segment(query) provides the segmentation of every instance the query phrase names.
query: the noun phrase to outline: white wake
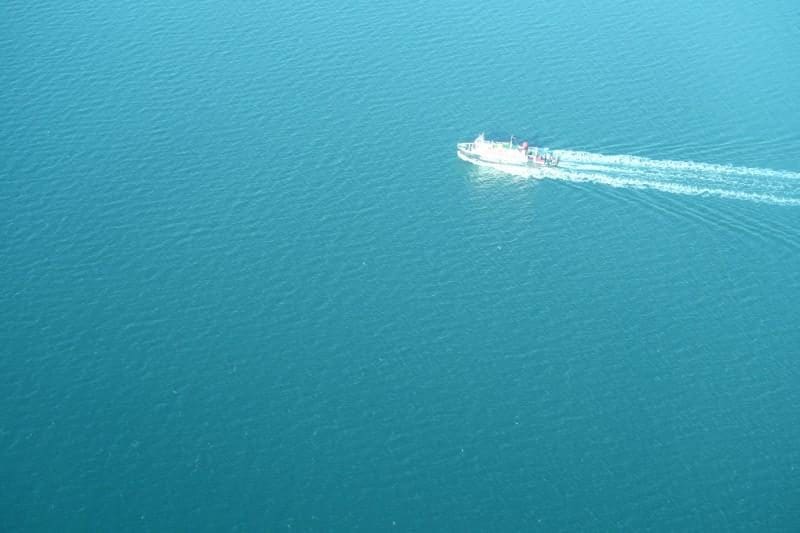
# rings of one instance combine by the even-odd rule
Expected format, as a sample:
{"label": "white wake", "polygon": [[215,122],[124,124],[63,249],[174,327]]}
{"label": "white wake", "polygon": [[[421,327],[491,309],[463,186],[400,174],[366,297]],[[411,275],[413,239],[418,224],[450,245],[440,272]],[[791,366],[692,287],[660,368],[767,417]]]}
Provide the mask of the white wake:
{"label": "white wake", "polygon": [[741,167],[684,161],[658,160],[626,155],[606,155],[579,151],[559,150],[555,152],[562,159],[558,167],[533,171],[530,176],[581,182],[593,182],[623,188],[650,189],[672,193],[690,195],[711,196],[784,205],[800,206],[800,173],[761,168]]}

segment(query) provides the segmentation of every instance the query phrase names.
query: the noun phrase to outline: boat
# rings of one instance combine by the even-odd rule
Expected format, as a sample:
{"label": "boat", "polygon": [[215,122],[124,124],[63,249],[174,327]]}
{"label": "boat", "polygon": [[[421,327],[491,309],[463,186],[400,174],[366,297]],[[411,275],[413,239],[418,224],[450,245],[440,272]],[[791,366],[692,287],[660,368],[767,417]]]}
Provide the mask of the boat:
{"label": "boat", "polygon": [[472,142],[457,143],[457,155],[461,159],[479,166],[484,166],[501,170],[514,171],[532,169],[543,167],[558,167],[560,157],[545,148],[531,147],[526,140],[515,144],[513,135],[509,141],[499,141],[487,140],[482,133]]}

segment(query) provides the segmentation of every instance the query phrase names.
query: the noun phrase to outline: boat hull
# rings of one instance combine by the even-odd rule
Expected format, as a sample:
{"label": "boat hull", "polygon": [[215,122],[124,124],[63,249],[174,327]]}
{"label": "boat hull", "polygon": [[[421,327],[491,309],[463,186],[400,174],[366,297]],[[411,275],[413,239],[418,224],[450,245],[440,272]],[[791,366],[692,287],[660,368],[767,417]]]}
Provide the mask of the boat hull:
{"label": "boat hull", "polygon": [[544,163],[536,163],[532,162],[525,164],[518,164],[492,160],[459,147],[457,151],[458,158],[464,161],[481,167],[490,168],[503,172],[518,175],[526,176],[534,174],[539,174],[541,171],[552,167],[552,165],[548,165]]}
{"label": "boat hull", "polygon": [[542,169],[558,166],[559,158],[546,149],[540,152],[540,148],[530,148],[527,141],[516,145],[512,141],[502,142],[486,140],[482,133],[472,142],[457,143],[457,156],[461,159],[473,164],[519,175],[527,175],[538,172]]}

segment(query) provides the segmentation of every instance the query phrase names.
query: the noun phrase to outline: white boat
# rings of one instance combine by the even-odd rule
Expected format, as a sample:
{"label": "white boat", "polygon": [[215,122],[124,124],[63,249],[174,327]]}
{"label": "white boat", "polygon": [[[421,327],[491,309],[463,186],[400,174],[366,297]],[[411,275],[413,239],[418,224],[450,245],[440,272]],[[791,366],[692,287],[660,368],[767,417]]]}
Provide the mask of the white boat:
{"label": "white boat", "polygon": [[484,166],[506,171],[516,171],[541,167],[556,167],[559,162],[559,158],[549,150],[536,147],[529,147],[527,140],[515,145],[513,136],[509,141],[497,141],[487,140],[482,132],[473,142],[457,143],[457,155],[461,159],[479,166]]}

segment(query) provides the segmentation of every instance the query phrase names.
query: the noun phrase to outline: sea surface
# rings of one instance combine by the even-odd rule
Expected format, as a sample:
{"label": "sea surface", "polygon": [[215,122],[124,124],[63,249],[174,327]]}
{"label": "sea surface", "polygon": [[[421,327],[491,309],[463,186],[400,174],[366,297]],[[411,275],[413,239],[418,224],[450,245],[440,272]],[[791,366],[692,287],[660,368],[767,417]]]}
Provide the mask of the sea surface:
{"label": "sea surface", "polygon": [[[563,2],[273,1],[9,2],[0,11],[0,531],[800,531],[800,4],[794,1]],[[564,150],[560,169],[525,178],[484,170],[456,159],[455,144],[480,134]]]}

